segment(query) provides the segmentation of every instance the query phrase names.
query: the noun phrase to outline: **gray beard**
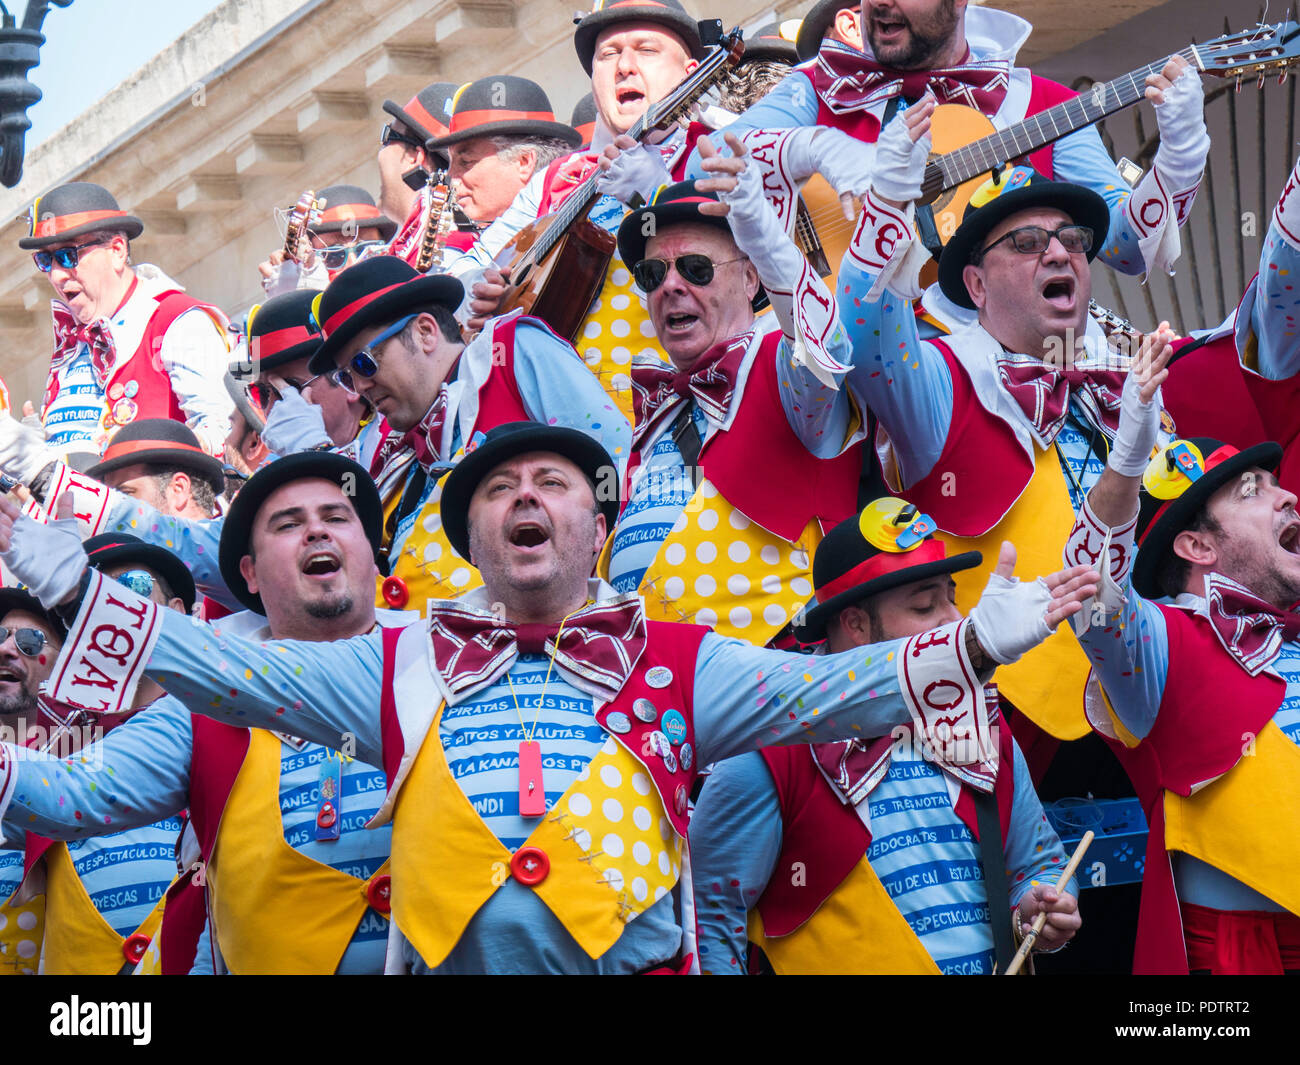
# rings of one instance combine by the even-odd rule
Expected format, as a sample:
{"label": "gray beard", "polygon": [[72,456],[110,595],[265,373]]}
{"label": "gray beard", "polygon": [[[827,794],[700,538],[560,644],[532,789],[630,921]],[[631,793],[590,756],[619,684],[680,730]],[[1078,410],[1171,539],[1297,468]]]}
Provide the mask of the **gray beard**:
{"label": "gray beard", "polygon": [[15,696],[0,696],[0,717],[10,715],[33,717],[38,707],[36,696],[24,691]]}
{"label": "gray beard", "polygon": [[344,593],[337,598],[307,604],[305,610],[308,615],[319,620],[331,620],[347,614],[353,609],[353,598],[348,594]]}

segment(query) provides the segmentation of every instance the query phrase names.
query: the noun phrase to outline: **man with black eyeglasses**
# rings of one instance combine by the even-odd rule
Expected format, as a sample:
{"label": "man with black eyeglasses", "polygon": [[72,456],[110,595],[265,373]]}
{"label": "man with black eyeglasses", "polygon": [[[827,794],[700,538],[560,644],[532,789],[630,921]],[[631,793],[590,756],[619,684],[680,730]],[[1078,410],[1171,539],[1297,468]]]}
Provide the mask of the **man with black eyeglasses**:
{"label": "man with black eyeglasses", "polygon": [[[308,362],[309,373],[327,375],[345,390],[367,400],[392,430],[367,464],[387,501],[383,557],[389,571],[381,590],[382,602],[393,608],[423,609],[426,599],[458,596],[481,583],[477,570],[451,552],[439,514],[442,480],[458,459],[495,425],[521,419],[580,428],[605,446],[621,465],[628,453],[631,430],[572,349],[538,320],[514,314],[491,320],[475,340],[466,345],[453,312],[464,296],[460,281],[446,275],[420,276],[408,264],[386,256],[361,262],[340,274],[317,300],[313,313],[325,340]],[[616,498],[617,475],[604,488]]]}
{"label": "man with black eyeglasses", "polygon": [[[164,417],[190,424],[209,453],[219,453],[227,432],[231,404],[221,384],[228,352],[223,312],[186,295],[180,285],[152,264],[132,265],[129,242],[143,231],[143,222],[121,209],[109,191],[89,182],[75,182],[59,186],[32,204],[29,233],[18,241],[21,248],[32,251],[37,268],[47,274],[57,297],[53,302],[55,349],[41,411],[42,423],[51,445],[59,451],[100,453],[115,430],[140,418]],[[17,429],[10,422],[0,427],[0,463],[6,464],[6,446]]]}
{"label": "man with black eyeglasses", "polygon": [[[662,187],[646,207],[629,212],[618,230],[619,251],[647,299],[651,324],[671,363],[634,356],[631,367],[635,421],[626,506],[618,522],[605,560],[609,581],[619,593],[641,592],[652,619],[694,622],[762,646],[791,621],[812,594],[810,559],[824,529],[855,512],[863,418],[849,391],[841,386],[849,350],[832,295],[783,230],[739,141],[731,137],[724,157],[703,140],[708,178]],[[754,316],[770,299],[776,314],[759,320]]]}
{"label": "man with black eyeglasses", "polygon": [[[978,315],[978,322],[941,340],[920,340],[912,302],[896,270],[907,243],[882,211],[863,210],[838,282],[863,299],[843,320],[855,347],[850,384],[865,398],[887,437],[884,472],[909,500],[933,517],[950,551],[982,550],[985,564],[956,576],[958,609],[971,606],[1003,539],[1018,544],[1021,572],[1029,572],[1055,554],[1074,524],[1074,513],[1111,458],[1125,450],[1118,410],[1133,387],[1127,358],[1085,334],[1091,288],[1090,263],[1100,252],[1111,218],[1103,197],[1081,185],[1049,180],[1025,165],[1006,169],[978,190],[940,260],[938,282],[948,300]],[[1059,793],[1043,777],[1061,742],[1087,735],[1082,694],[1089,664],[1075,642],[1065,634],[1054,636],[1016,665],[999,672],[1000,690],[1017,709],[1015,733],[1045,795],[1101,793],[1097,779]],[[895,212],[919,197],[934,100],[925,100],[900,115],[880,139],[872,196]],[[1090,750],[1109,764],[1099,741],[1088,740],[1054,767],[1057,773]]]}

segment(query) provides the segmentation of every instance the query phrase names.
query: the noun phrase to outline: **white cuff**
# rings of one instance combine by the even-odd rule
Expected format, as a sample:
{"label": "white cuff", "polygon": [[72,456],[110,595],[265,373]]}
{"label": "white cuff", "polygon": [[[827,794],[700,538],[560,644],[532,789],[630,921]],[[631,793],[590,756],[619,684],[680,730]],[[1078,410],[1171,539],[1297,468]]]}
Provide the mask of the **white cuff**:
{"label": "white cuff", "polygon": [[1093,625],[1104,626],[1108,620],[1123,609],[1125,600],[1124,589],[1129,580],[1135,549],[1135,535],[1137,515],[1123,525],[1112,528],[1097,519],[1086,497],[1063,550],[1064,566],[1088,565],[1097,571],[1101,578],[1097,594],[1083,603],[1082,607],[1070,620],[1076,635],[1084,635]]}

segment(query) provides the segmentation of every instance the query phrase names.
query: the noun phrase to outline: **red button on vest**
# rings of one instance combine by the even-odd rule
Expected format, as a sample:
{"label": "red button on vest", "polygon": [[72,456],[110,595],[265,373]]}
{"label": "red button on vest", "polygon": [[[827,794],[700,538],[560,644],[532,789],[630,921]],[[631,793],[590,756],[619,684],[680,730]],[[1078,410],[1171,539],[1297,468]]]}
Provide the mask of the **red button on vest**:
{"label": "red button on vest", "polygon": [[510,863],[511,872],[515,879],[526,886],[533,886],[542,882],[549,873],[550,864],[548,855],[540,848],[529,846],[519,849],[513,856]]}
{"label": "red button on vest", "polygon": [[391,877],[387,874],[381,874],[372,878],[366,885],[365,892],[368,903],[376,912],[383,914],[389,914],[391,910]]}
{"label": "red button on vest", "polygon": [[392,609],[404,609],[409,600],[409,591],[405,583],[401,578],[390,576],[383,581],[381,589],[383,599]]}
{"label": "red button on vest", "polygon": [[125,959],[133,965],[138,964],[151,943],[151,937],[142,933],[134,933],[123,942],[122,952]]}

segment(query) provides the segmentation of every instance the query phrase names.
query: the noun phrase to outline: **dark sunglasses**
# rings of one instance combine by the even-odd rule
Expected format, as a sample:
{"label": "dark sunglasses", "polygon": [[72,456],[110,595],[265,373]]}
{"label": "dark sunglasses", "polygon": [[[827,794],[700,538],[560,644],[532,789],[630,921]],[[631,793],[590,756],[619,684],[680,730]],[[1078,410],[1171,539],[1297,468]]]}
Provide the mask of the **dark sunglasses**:
{"label": "dark sunglasses", "polygon": [[42,272],[49,272],[55,263],[64,269],[75,269],[78,265],[81,252],[87,249],[111,243],[112,237],[89,242],[84,244],[50,250],[41,250],[33,253],[33,259],[38,269]]}
{"label": "dark sunglasses", "polygon": [[685,254],[673,260],[654,258],[640,260],[632,268],[634,279],[643,292],[649,293],[656,289],[665,281],[670,266],[675,265],[678,274],[686,281],[697,288],[707,286],[713,280],[716,267],[743,260],[744,256],[715,263],[704,254]]}
{"label": "dark sunglasses", "polygon": [[1051,231],[1039,226],[1020,227],[1012,230],[977,253],[978,259],[982,259],[993,248],[1009,239],[1016,251],[1023,254],[1042,254],[1055,236],[1068,253],[1087,253],[1092,247],[1094,233],[1090,227],[1072,224],[1068,224]]}
{"label": "dark sunglasses", "polygon": [[[258,380],[248,386],[249,393],[260,408],[264,411],[268,411],[271,405],[284,397],[272,384]],[[325,375],[317,374],[304,381],[294,378],[286,378],[284,382],[300,392]]]}
{"label": "dark sunglasses", "polygon": [[25,656],[31,658],[36,657],[45,645],[47,637],[43,631],[32,628],[12,628],[0,626],[0,645],[6,642],[12,634],[17,649]]}
{"label": "dark sunglasses", "polygon": [[393,142],[404,144],[419,149],[424,149],[424,142],[394,129],[389,123],[382,128],[380,142],[382,147],[386,147]]}
{"label": "dark sunglasses", "polygon": [[375,376],[379,368],[378,360],[374,352],[378,345],[397,335],[419,315],[412,314],[396,322],[370,341],[369,345],[359,351],[350,358],[348,366],[336,369],[329,375],[331,380],[352,395],[357,395],[353,374],[369,379]]}

